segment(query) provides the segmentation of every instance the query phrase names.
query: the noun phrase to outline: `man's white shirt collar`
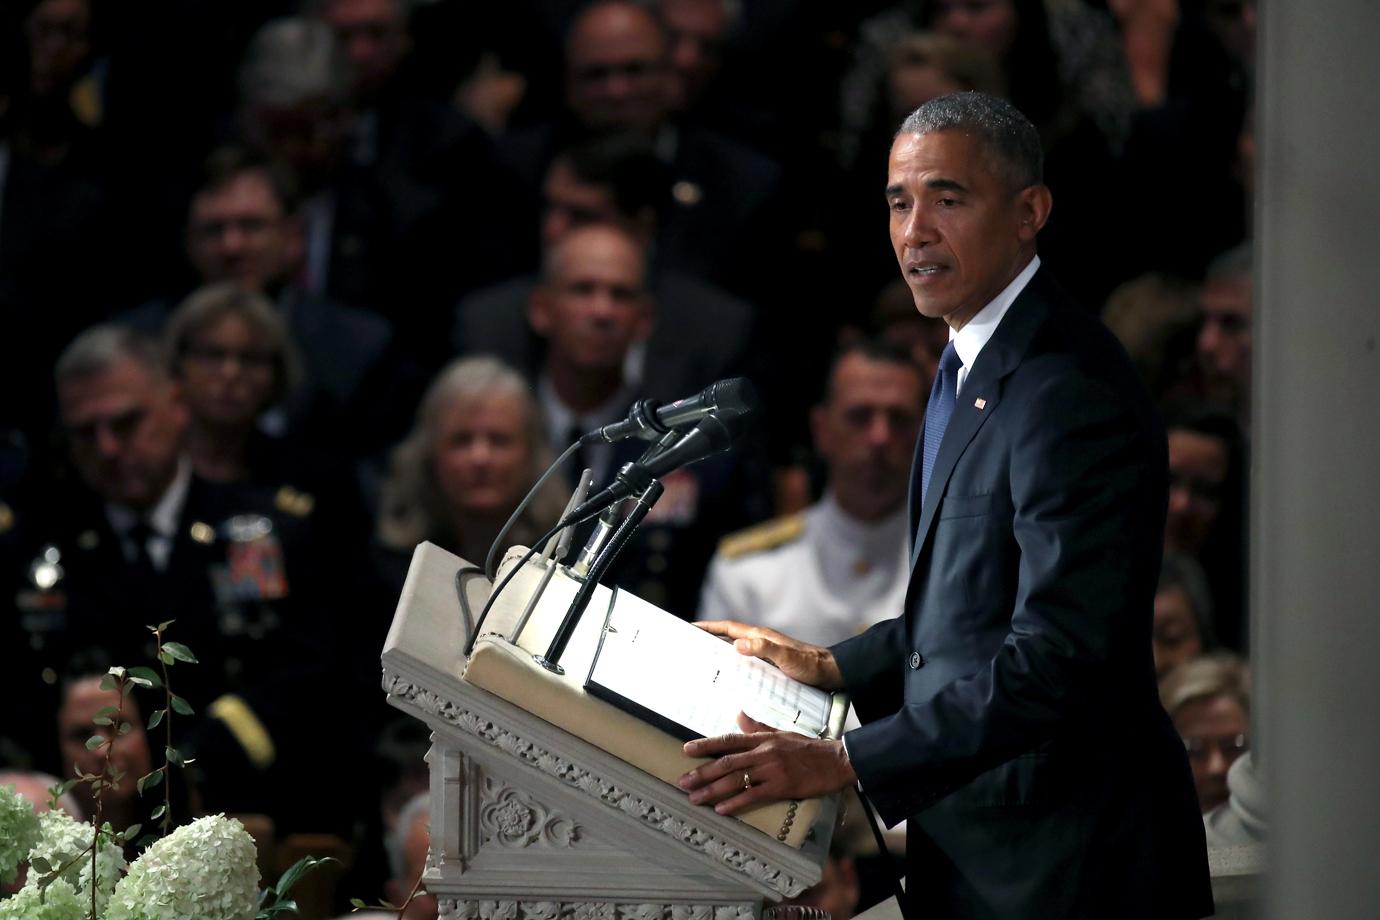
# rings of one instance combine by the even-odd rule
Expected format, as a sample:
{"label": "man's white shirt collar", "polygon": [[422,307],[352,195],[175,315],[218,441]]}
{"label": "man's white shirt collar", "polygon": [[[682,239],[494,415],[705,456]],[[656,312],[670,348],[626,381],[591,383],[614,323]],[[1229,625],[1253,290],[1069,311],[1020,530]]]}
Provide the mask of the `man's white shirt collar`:
{"label": "man's white shirt collar", "polygon": [[1020,293],[1033,277],[1040,265],[1040,259],[1037,254],[1019,274],[991,301],[985,306],[957,332],[950,330],[950,339],[963,365],[958,374],[956,392],[961,390],[970,371],[982,350],[995,332],[1002,319]]}
{"label": "man's white shirt collar", "polygon": [[[127,543],[129,529],[141,521],[149,526],[153,533],[146,549],[156,568],[163,570],[167,564],[182,512],[189,490],[192,472],[190,463],[185,456],[179,460],[175,477],[151,511],[143,515],[124,505],[110,503],[106,505],[107,518],[123,545]],[[130,555],[131,547],[125,546],[126,556]]]}

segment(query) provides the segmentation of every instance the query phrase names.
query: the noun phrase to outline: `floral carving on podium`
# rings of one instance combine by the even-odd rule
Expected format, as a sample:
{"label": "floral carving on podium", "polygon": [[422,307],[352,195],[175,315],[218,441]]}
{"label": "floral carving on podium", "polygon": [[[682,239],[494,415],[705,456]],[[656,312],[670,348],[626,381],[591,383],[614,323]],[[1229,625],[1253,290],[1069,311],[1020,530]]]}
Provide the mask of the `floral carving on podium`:
{"label": "floral carving on podium", "polygon": [[[425,688],[417,686],[401,675],[385,671],[383,684],[385,691],[534,767],[586,793],[701,852],[789,897],[809,887],[805,881],[769,864],[695,824],[669,813],[655,803],[624,789],[562,757]],[[529,920],[524,913],[492,913],[496,910],[515,910],[520,902],[483,901],[491,912],[471,913],[471,902],[455,902],[457,913],[440,915],[461,917],[465,920]],[[751,920],[752,909],[735,905],[716,908],[713,920]],[[600,920],[637,920],[626,911],[630,905],[618,904],[617,916]],[[666,904],[662,920],[671,920],[670,911],[673,905]]]}
{"label": "floral carving on podium", "polygon": [[581,828],[568,818],[550,811],[523,793],[489,776],[484,777],[478,818],[486,841],[494,841],[504,846],[519,848],[532,846],[571,847],[581,838]]}
{"label": "floral carving on podium", "polygon": [[752,920],[754,910],[748,905],[722,905],[716,906],[650,903],[491,900],[463,901],[442,898],[439,904],[439,917],[457,920]]}

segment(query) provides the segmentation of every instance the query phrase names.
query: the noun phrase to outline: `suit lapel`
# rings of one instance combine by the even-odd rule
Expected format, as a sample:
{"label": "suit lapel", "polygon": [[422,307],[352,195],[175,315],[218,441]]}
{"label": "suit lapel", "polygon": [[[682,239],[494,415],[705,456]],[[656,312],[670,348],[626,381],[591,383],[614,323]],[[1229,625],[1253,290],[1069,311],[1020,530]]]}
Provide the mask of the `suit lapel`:
{"label": "suit lapel", "polygon": [[1041,268],[1016,299],[979,355],[956,400],[953,414],[943,437],[931,476],[930,485],[916,518],[915,503],[918,499],[917,478],[912,474],[912,521],[914,525],[911,564],[914,569],[932,527],[939,504],[958,461],[985,421],[993,415],[1001,400],[1004,378],[1016,369],[1025,355],[1037,329],[1045,320],[1048,310],[1043,288],[1047,273]]}

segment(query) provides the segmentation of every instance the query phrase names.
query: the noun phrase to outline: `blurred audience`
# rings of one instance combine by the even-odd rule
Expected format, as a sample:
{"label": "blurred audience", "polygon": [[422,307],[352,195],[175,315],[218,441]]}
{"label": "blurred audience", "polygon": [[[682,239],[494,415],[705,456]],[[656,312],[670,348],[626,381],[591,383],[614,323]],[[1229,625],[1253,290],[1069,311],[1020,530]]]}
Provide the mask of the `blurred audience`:
{"label": "blurred audience", "polygon": [[[634,402],[644,396],[644,387],[628,379],[626,368],[635,343],[646,337],[654,308],[647,287],[647,270],[643,248],[617,225],[593,224],[570,230],[549,250],[541,283],[532,293],[527,322],[544,343],[540,364],[528,366],[554,447],[562,449],[587,432],[625,417]],[[665,492],[610,572],[610,578],[648,600],[687,618],[693,613],[703,573],[719,537],[734,527],[766,517],[765,470],[750,438],[732,450],[664,476]],[[572,483],[578,469],[593,469],[596,482],[605,483],[624,462],[634,461],[647,445],[634,439],[616,445],[598,444],[581,448],[570,468]],[[690,395],[711,381],[666,381],[667,389],[678,396]],[[522,363],[525,353],[500,357]]]}
{"label": "blurred audience", "polygon": [[[101,690],[102,674],[74,678],[64,687],[61,705],[58,711],[59,741],[63,776],[100,775],[105,771],[107,753],[106,749],[88,750],[86,740],[98,735],[113,741],[109,751],[110,765],[122,774],[120,780],[103,791],[101,808],[102,822],[108,821],[117,830],[147,822],[155,807],[163,802],[161,796],[144,798],[138,794],[136,782],[153,768],[153,759],[140,706],[132,695],[121,696],[119,690]],[[73,785],[70,793],[80,807],[73,817],[96,813],[95,795],[89,782]],[[128,731],[118,735],[114,726],[103,727],[94,723],[95,716],[106,707],[120,707],[120,719],[129,725]]]}
{"label": "blurred audience", "polygon": [[1215,645],[1211,599],[1206,579],[1200,567],[1192,558],[1172,552],[1165,552],[1154,602],[1152,638],[1156,676],[1162,678],[1177,665],[1214,650]]}
{"label": "blurred audience", "polygon": [[1120,284],[1108,298],[1102,310],[1103,321],[1127,350],[1148,390],[1163,403],[1189,399],[1197,393],[1195,341],[1201,317],[1195,288],[1183,280],[1158,273],[1150,273]]}
{"label": "blurred audience", "polygon": [[1172,405],[1166,411],[1169,487],[1164,549],[1196,559],[1207,575],[1212,597],[1216,637],[1229,648],[1244,652],[1247,644],[1244,582],[1245,538],[1245,457],[1239,430],[1231,415],[1191,402]]}
{"label": "blurred audience", "polygon": [[[294,435],[359,456],[380,449],[401,431],[392,408],[378,389],[390,386],[408,394],[409,370],[393,348],[393,332],[388,322],[377,315],[340,304],[307,291],[297,280],[304,252],[303,229],[295,210],[295,195],[289,175],[260,156],[240,148],[221,148],[208,157],[202,182],[189,201],[185,247],[200,284],[229,283],[271,298],[293,339],[313,345],[302,353],[300,382],[283,393],[277,412],[257,419],[269,433]],[[125,316],[127,322],[151,333],[161,332],[176,303],[167,298],[147,302]]]}
{"label": "blurred audience", "polygon": [[208,286],[189,297],[170,318],[165,334],[170,373],[180,384],[189,412],[187,451],[193,470],[203,478],[222,483],[251,478],[251,444],[261,437],[256,422],[272,407],[283,402],[301,374],[295,350],[282,317],[265,297],[227,283]]}
{"label": "blurred audience", "polygon": [[210,483],[194,473],[184,447],[189,414],[181,389],[168,375],[158,347],[128,328],[106,325],[87,330],[65,350],[55,370],[61,415],[78,481],[64,481],[45,502],[47,524],[34,534],[34,585],[50,615],[53,652],[60,661],[77,650],[91,655],[98,668],[153,661],[153,638],[146,624],[175,620],[177,639],[193,648],[200,663],[177,669],[176,689],[199,714],[191,721],[191,746],[220,751],[215,770],[266,772],[272,781],[259,788],[214,787],[205,796],[209,807],[275,813],[285,824],[343,814],[316,801],[289,795],[295,781],[311,770],[298,745],[316,744],[335,724],[327,716],[302,727],[293,701],[340,663],[330,654],[354,629],[327,631],[323,619],[351,590],[346,578],[327,576],[332,566],[356,570],[348,558],[331,558],[335,545],[318,529],[314,498],[289,487],[274,490],[248,483]]}
{"label": "blurred audience", "polygon": [[[497,533],[553,459],[539,406],[523,377],[493,357],[476,357],[455,361],[442,372],[424,397],[411,433],[393,452],[389,476],[383,487],[378,521],[379,562],[394,593],[401,588],[414,546],[427,539],[481,566]],[[569,495],[558,476],[546,484],[509,532],[510,543],[529,545],[556,523]]]}
{"label": "blurred audience", "polygon": [[511,135],[502,146],[503,159],[536,191],[557,151],[596,135],[630,131],[644,135],[671,172],[673,205],[660,229],[658,264],[710,281],[748,299],[766,302],[772,291],[759,270],[763,259],[778,260],[791,242],[785,221],[781,169],[771,160],[747,146],[693,122],[672,119],[677,84],[669,63],[667,33],[655,10],[632,0],[597,0],[584,6],[569,26],[565,49],[565,110],[558,118]]}
{"label": "blurred audience", "polygon": [[1202,812],[1207,813],[1228,799],[1227,773],[1230,767],[1249,747],[1250,689],[1245,663],[1235,655],[1222,653],[1192,659],[1179,664],[1159,681],[1161,701],[1185,744]]}
{"label": "blurred audience", "polygon": [[1218,257],[1210,266],[1199,297],[1202,321],[1197,340],[1197,355],[1206,399],[1232,413],[1242,430],[1249,432],[1252,332],[1252,253],[1250,244],[1244,244]]}
{"label": "blurred audience", "polygon": [[1268,805],[1265,782],[1256,761],[1256,753],[1248,750],[1235,760],[1227,771],[1226,783],[1228,791],[1227,801],[1204,814],[1206,839],[1210,849],[1265,844],[1268,829]]}
{"label": "blurred audience", "polygon": [[868,342],[842,350],[830,374],[824,397],[810,415],[815,447],[829,474],[824,498],[804,512],[776,519],[724,539],[710,565],[696,617],[705,620],[731,619],[766,626],[820,646],[838,642],[887,617],[902,603],[910,575],[907,499],[914,445],[921,421],[926,383],[919,368],[900,349]]}
{"label": "blurred audience", "polygon": [[[430,792],[423,792],[413,797],[401,810],[396,824],[389,832],[386,840],[391,876],[386,888],[389,902],[400,905],[405,902],[429,864],[431,805]],[[438,915],[438,905],[435,896],[427,894],[424,888],[420,888],[400,916],[405,920],[434,920]]]}
{"label": "blurred audience", "polygon": [[[437,332],[444,334],[446,309],[460,294],[501,271],[507,242],[493,225],[489,196],[495,192],[487,137],[457,112],[427,100],[389,97],[378,81],[392,78],[373,70],[360,84],[330,25],[314,19],[276,19],[259,30],[248,47],[240,72],[239,123],[248,143],[293,174],[300,190],[303,251],[296,278],[307,293],[374,310],[390,319],[416,358],[431,366],[442,358],[434,350]],[[348,31],[344,8],[327,3],[324,13]],[[380,68],[387,53],[370,57]],[[402,4],[388,5],[401,15]]]}
{"label": "blurred audience", "polygon": [[[808,577],[762,594],[757,571],[857,533],[859,542],[797,563],[811,573],[843,568],[792,613],[819,628],[855,629],[843,608],[882,609],[905,558],[857,550],[904,514],[904,431],[918,411],[948,330],[917,315],[896,276],[882,216],[885,154],[900,116],[935,94],[970,88],[1008,95],[1039,125],[1056,206],[1041,257],[1122,339],[1166,418],[1171,484],[1153,643],[1165,687],[1224,648],[1245,651],[1245,495],[1251,388],[1251,247],[1255,1],[910,0],[814,5],[782,0],[514,0],[496,5],[369,0],[170,5],[28,0],[0,8],[0,387],[0,614],[0,662],[25,705],[0,727],[0,764],[57,772],[64,675],[144,662],[148,622],[176,618],[172,633],[202,658],[172,676],[197,713],[177,726],[204,808],[267,812],[279,831],[336,831],[355,843],[359,894],[419,872],[384,866],[383,830],[425,778],[425,738],[394,745],[393,766],[327,779],[310,773],[321,749],[366,764],[386,721],[376,658],[413,544],[429,538],[476,561],[552,452],[641,399],[674,400],[741,373],[766,393],[766,408],[736,452],[676,473],[612,576],[620,584],[687,617],[717,596],[731,615],[770,617]],[[1225,772],[1231,800],[1205,818],[1210,833],[1259,838],[1261,785],[1248,755]],[[1198,774],[1219,776],[1244,730],[1244,691],[1237,726],[1213,725],[1190,748]],[[536,539],[560,510],[567,486],[550,486],[519,524],[514,542]],[[579,457],[606,478],[643,445],[625,444]],[[721,538],[772,513],[792,516],[725,542],[708,585],[701,576]],[[1229,692],[1187,702],[1177,721],[1209,714]],[[830,891],[854,890],[844,862],[830,862]],[[113,316],[163,340],[164,348],[110,325]],[[323,721],[314,702],[328,685],[339,703]],[[863,342],[875,334],[905,355]]]}
{"label": "blurred audience", "polygon": [[[616,224],[636,240],[652,265],[647,283],[654,296],[649,331],[631,344],[623,373],[628,384],[649,397],[669,403],[722,378],[747,372],[754,319],[752,307],[714,286],[673,270],[657,270],[659,223],[671,201],[671,176],[644,138],[625,134],[598,138],[559,154],[552,162],[544,185],[545,205],[540,226],[543,246],[553,247],[574,229],[593,223]],[[455,347],[460,354],[497,354],[527,373],[542,361],[543,339],[530,327],[526,307],[539,283],[538,275],[515,278],[467,297],[456,307]]]}

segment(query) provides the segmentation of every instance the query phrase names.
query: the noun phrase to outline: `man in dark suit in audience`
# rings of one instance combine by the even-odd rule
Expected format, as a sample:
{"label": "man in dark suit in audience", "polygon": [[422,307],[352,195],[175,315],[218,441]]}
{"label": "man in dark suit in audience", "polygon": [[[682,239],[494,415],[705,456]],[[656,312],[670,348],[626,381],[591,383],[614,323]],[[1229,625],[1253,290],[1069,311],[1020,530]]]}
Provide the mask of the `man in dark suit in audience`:
{"label": "man in dark suit in audience", "polygon": [[632,131],[646,138],[671,173],[674,203],[661,226],[660,265],[707,280],[755,302],[777,294],[779,287],[764,280],[759,266],[780,259],[791,243],[786,228],[782,170],[775,162],[745,144],[690,121],[672,121],[671,114],[676,94],[665,29],[654,10],[631,0],[597,0],[584,6],[570,25],[565,44],[565,110],[558,119],[512,135],[500,145],[503,159],[530,188],[538,189],[556,152],[592,137]]}
{"label": "man in dark suit in audience", "polygon": [[1038,134],[1010,104],[975,92],[926,102],[904,122],[891,150],[887,194],[893,248],[920,313],[944,318],[951,330],[917,448],[911,483],[912,575],[901,615],[829,649],[810,646],[770,630],[723,621],[703,625],[810,685],[849,690],[864,725],[835,742],[764,731],[689,742],[686,752],[716,758],[681,778],[693,801],[730,813],[766,801],[836,792],[858,781],[888,826],[907,819],[907,898],[919,912],[953,918],[1199,918],[1213,912],[1204,840],[1185,753],[1157,699],[1150,635],[1166,502],[1166,440],[1128,359],[1107,330],[1077,306],[1039,265],[1035,238],[1051,211]]}
{"label": "man in dark suit in audience", "polygon": [[[671,202],[671,174],[656,157],[647,141],[634,135],[617,135],[595,140],[560,153],[546,173],[541,231],[543,246],[552,247],[574,229],[590,223],[615,224],[625,229],[643,248],[649,265],[648,286],[655,299],[646,340],[635,344],[630,376],[647,397],[670,402],[721,378],[749,372],[748,355],[755,317],[749,304],[708,283],[676,271],[657,269],[659,221]],[[532,368],[542,360],[543,339],[530,328],[526,306],[539,282],[537,275],[524,275],[468,296],[457,306],[454,345],[458,354],[498,354],[518,368]]]}
{"label": "man in dark suit in audience", "polygon": [[[202,181],[188,204],[185,235],[187,256],[200,283],[230,282],[272,298],[284,316],[304,361],[304,380],[272,419],[276,434],[309,436],[318,446],[343,449],[357,456],[383,447],[401,433],[408,420],[396,408],[396,389],[398,380],[411,380],[419,391],[418,377],[398,355],[391,324],[379,315],[308,292],[298,280],[305,244],[293,183],[284,172],[266,159],[242,148],[228,147],[215,151],[206,161]],[[122,319],[148,333],[158,334],[177,305],[177,298],[163,298],[141,305]]]}
{"label": "man in dark suit in audience", "polygon": [[[644,332],[656,307],[647,289],[645,256],[639,243],[618,225],[591,224],[568,231],[548,252],[544,274],[525,309],[530,327],[543,344],[534,361],[525,347],[515,353],[496,351],[496,356],[524,370],[531,377],[546,420],[550,442],[559,451],[583,433],[624,418],[635,401],[650,396],[645,384],[657,378],[677,397],[690,395],[712,381],[668,381],[650,369],[641,382],[627,375],[629,353]],[[765,516],[765,471],[755,444],[749,440],[744,445],[664,476],[665,491],[609,574],[615,581],[650,601],[687,618],[693,614],[703,573],[721,535]],[[602,485],[626,462],[635,461],[648,444],[633,440],[614,445],[597,445],[582,449],[571,471],[589,466]]]}

